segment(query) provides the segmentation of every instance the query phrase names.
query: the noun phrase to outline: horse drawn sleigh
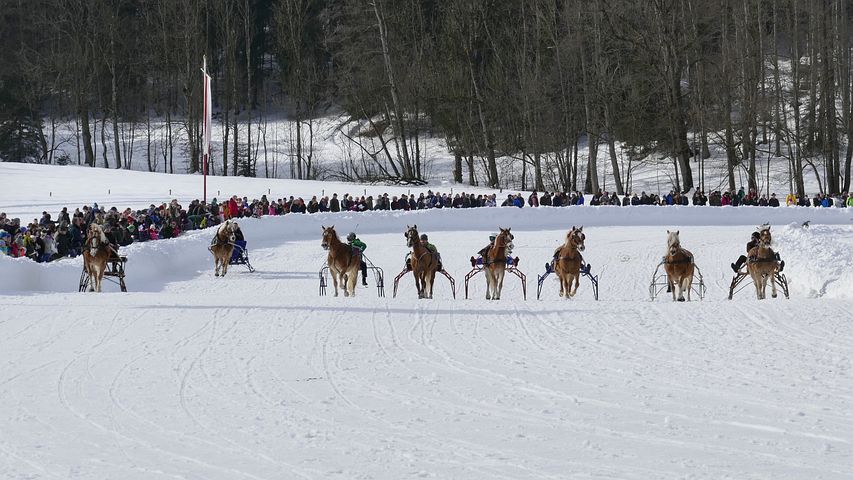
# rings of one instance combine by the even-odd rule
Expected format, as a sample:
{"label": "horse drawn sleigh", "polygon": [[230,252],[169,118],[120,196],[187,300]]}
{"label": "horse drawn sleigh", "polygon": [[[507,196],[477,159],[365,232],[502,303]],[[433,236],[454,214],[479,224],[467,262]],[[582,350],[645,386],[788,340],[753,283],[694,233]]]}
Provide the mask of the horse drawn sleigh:
{"label": "horse drawn sleigh", "polygon": [[[655,300],[664,290],[672,295],[673,301],[685,301],[685,292],[688,302],[691,298],[691,293],[695,293],[700,299],[704,299],[707,290],[703,278],[700,268],[695,263],[693,254],[680,246],[679,231],[667,232],[668,236],[666,254],[656,267],[650,284],[649,291],[651,300]],[[660,273],[660,266],[664,266],[664,274]]]}
{"label": "horse drawn sleigh", "polygon": [[730,285],[728,300],[732,299],[734,295],[748,286],[747,278],[751,279],[756,289],[757,299],[766,299],[766,286],[771,285],[771,294],[772,298],[777,298],[777,287],[781,290],[786,299],[789,299],[789,291],[787,278],[782,272],[784,265],[779,256],[770,246],[772,242],[772,236],[770,232],[770,225],[765,224],[760,227],[757,232],[753,234],[753,239],[747,246],[747,255],[742,257],[732,266],[735,273]]}
{"label": "horse drawn sleigh", "polygon": [[436,275],[441,275],[448,279],[454,300],[456,296],[456,290],[455,279],[443,268],[439,253],[435,247],[429,243],[427,235],[418,233],[417,225],[408,227],[405,235],[408,247],[412,249],[406,259],[404,269],[394,278],[393,297],[396,298],[399,282],[408,272],[412,272],[419,298],[433,298],[433,288]]}
{"label": "horse drawn sleigh", "polygon": [[87,237],[84,245],[83,256],[83,267],[78,286],[79,292],[91,291],[96,292],[102,292],[102,280],[105,278],[112,283],[117,284],[122,292],[127,292],[127,287],[125,281],[125,265],[128,257],[119,255],[116,246],[111,245],[103,229],[100,225],[92,223],[87,230]]}
{"label": "horse drawn sleigh", "polygon": [[580,276],[586,277],[591,282],[594,299],[598,301],[598,275],[591,275],[591,266],[584,261],[581,252],[585,251],[585,235],[582,227],[573,227],[566,235],[565,243],[554,252],[552,261],[545,264],[545,272],[537,277],[537,299],[540,299],[544,283],[548,276],[554,273],[560,282],[560,296],[564,298],[573,298],[579,286]]}
{"label": "horse drawn sleigh", "polygon": [[[364,284],[366,285],[367,270],[373,273],[377,291],[379,297],[384,297],[384,271],[363,254],[363,248],[359,248],[343,243],[338,236],[333,226],[329,227],[323,226],[323,233],[321,246],[328,251],[327,260],[319,272],[319,296],[327,295],[328,277],[331,275],[334,289],[334,296],[338,296],[340,286],[345,296],[355,296],[356,287],[359,270],[362,271]],[[350,234],[351,239],[355,239],[355,234]]]}
{"label": "horse drawn sleigh", "polygon": [[519,258],[511,256],[513,237],[509,229],[500,228],[500,232],[492,237],[490,245],[481,250],[478,257],[471,259],[472,268],[466,275],[464,281],[465,299],[469,298],[469,283],[471,279],[481,272],[485,274],[487,282],[486,300],[499,300],[501,295],[504,277],[507,272],[512,274],[521,280],[523,297],[526,301],[527,295],[527,286],[526,275],[518,269]]}

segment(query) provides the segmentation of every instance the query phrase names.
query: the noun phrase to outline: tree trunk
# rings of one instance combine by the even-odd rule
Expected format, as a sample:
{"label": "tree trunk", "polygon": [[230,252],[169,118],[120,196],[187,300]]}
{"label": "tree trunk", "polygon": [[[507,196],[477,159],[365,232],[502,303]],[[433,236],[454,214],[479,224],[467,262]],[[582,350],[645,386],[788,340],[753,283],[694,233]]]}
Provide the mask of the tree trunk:
{"label": "tree trunk", "polygon": [[454,182],[462,184],[462,155],[458,150],[454,150],[453,155],[454,153],[454,172],[453,170],[454,178]]}
{"label": "tree trunk", "polygon": [[394,140],[397,147],[398,154],[402,155],[403,171],[403,177],[406,179],[413,179],[414,177],[411,159],[409,155],[404,122],[404,109],[399,98],[397,84],[395,80],[394,71],[387,43],[387,34],[385,22],[379,4],[381,0],[373,0],[372,3],[378,26],[385,70],[389,85],[394,114],[391,120],[394,127]]}
{"label": "tree trunk", "polygon": [[95,166],[95,162],[94,153],[92,145],[92,137],[90,128],[88,107],[84,102],[80,107],[79,116],[82,134],[84,155],[86,165],[93,167]]}

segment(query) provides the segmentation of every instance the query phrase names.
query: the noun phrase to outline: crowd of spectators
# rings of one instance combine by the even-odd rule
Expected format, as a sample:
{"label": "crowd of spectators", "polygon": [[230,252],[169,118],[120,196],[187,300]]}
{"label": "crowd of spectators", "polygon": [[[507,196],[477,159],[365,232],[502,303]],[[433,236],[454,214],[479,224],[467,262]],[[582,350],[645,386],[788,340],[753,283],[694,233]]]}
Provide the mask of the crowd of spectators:
{"label": "crowd of spectators", "polygon": [[[184,231],[205,228],[231,218],[271,216],[300,213],[383,210],[417,210],[438,208],[517,207],[596,205],[626,206],[631,205],[761,206],[780,207],[780,201],[774,192],[769,198],[752,190],[745,192],[743,188],[736,192],[713,191],[709,195],[697,190],[690,199],[674,190],[665,195],[639,193],[620,196],[615,193],[600,191],[586,199],[581,192],[555,192],[533,193],[527,196],[520,194],[508,194],[506,199],[499,202],[496,194],[434,193],[430,190],[424,193],[414,194],[370,196],[313,196],[307,203],[301,198],[288,197],[270,201],[266,196],[249,201],[247,197],[234,196],[223,202],[194,200],[185,208],[175,200],[157,206],[152,204],[146,209],[134,210],[130,208],[120,211],[115,207],[106,209],[95,204],[78,208],[71,212],[64,207],[55,219],[48,212],[24,226],[18,218],[7,218],[6,213],[0,213],[0,255],[30,258],[38,262],[49,262],[60,258],[78,256],[82,251],[88,227],[93,222],[102,225],[111,242],[118,247],[140,242],[177,237]],[[788,194],[783,203],[788,206],[821,207],[853,207],[853,196],[845,194],[833,196],[818,194],[810,198]]]}

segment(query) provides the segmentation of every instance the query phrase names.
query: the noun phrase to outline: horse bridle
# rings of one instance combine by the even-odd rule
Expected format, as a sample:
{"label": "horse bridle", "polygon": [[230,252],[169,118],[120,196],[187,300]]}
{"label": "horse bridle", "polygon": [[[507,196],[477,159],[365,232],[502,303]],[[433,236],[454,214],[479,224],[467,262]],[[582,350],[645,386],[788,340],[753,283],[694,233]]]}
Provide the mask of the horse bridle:
{"label": "horse bridle", "polygon": [[330,229],[324,229],[323,234],[323,238],[321,244],[321,246],[323,249],[328,251],[330,248],[330,243],[327,239],[327,237],[332,235],[331,234],[332,230]]}

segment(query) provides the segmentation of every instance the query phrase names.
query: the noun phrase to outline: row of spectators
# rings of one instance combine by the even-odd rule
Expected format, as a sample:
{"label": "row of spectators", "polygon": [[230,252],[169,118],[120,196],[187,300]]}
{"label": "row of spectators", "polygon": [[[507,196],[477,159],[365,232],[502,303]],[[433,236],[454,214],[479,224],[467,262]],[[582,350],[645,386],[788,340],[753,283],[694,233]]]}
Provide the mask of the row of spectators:
{"label": "row of spectators", "polygon": [[[97,205],[79,207],[72,212],[64,207],[55,220],[48,212],[24,227],[18,219],[7,218],[6,213],[0,213],[0,253],[17,257],[27,257],[39,262],[48,262],[60,258],[79,255],[82,251],[88,226],[93,222],[101,224],[114,245],[123,246],[131,243],[177,237],[183,232],[215,225],[226,219],[304,213],[381,210],[416,210],[438,208],[461,208],[494,207],[498,205],[497,194],[434,193],[430,190],[425,193],[394,196],[352,196],[348,194],[317,197],[313,196],[307,203],[301,198],[292,197],[269,200],[266,196],[250,201],[245,197],[234,196],[223,202],[193,200],[186,209],[175,200],[157,206],[152,204],[146,209],[134,210],[130,208],[120,211],[114,207],[107,210]],[[768,198],[753,191],[745,192],[743,188],[736,192],[713,191],[709,195],[697,190],[690,199],[674,190],[663,196],[643,193],[619,196],[615,193],[600,191],[589,198],[588,205],[665,205],[730,206],[749,205],[778,207],[781,203],[774,193]],[[525,198],[522,194],[508,194],[501,206],[524,207],[584,205],[587,201],[581,192],[545,192],[540,195],[536,191]],[[811,198],[788,194],[784,200],[787,206],[837,207],[853,207],[853,197],[846,193],[835,196],[819,194]]]}

